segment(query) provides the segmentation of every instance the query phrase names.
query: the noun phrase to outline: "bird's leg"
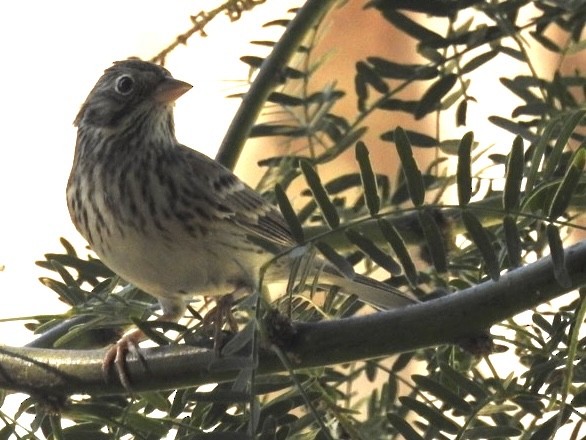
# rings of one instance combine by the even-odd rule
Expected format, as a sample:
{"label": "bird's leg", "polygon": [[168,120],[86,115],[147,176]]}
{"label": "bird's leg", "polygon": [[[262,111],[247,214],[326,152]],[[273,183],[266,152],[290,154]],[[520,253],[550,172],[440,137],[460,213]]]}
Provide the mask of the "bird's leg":
{"label": "bird's leg", "polygon": [[[105,381],[109,383],[109,374],[111,369],[114,368],[120,382],[126,390],[131,391],[131,385],[127,370],[126,359],[126,353],[132,352],[142,359],[139,352],[138,344],[148,338],[143,331],[139,329],[133,329],[125,334],[113,345],[108,348],[102,362],[102,371]],[[180,298],[160,298],[159,302],[162,308],[163,314],[156,319],[156,321],[169,322],[176,322],[182,317],[186,308],[185,302]]]}
{"label": "bird's leg", "polygon": [[209,326],[213,323],[214,335],[214,352],[219,355],[222,347],[222,327],[226,322],[231,332],[236,333],[238,330],[238,325],[231,311],[234,299],[244,294],[249,293],[250,289],[246,287],[240,287],[233,292],[217,299],[215,307],[208,312],[204,318],[203,323],[204,327]]}

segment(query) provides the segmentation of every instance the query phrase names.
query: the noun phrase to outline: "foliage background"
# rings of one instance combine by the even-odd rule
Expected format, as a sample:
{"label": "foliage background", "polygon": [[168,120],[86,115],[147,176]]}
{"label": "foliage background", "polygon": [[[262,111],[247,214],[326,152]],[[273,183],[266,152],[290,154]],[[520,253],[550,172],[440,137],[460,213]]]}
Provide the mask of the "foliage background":
{"label": "foliage background", "polygon": [[[280,156],[287,152],[287,158],[265,162],[273,166],[259,184],[269,197],[276,181],[289,190],[308,234],[354,226],[354,233],[326,233],[327,242],[356,261],[366,261],[365,270],[376,267],[369,259],[395,275],[390,282],[425,298],[432,292],[461,290],[484,281],[489,276],[496,282],[502,273],[551,250],[560,293],[576,286],[564,262],[559,240],[580,225],[575,217],[583,208],[583,118],[584,78],[573,72],[542,78],[527,51],[527,40],[559,55],[560,72],[582,48],[584,5],[580,2],[565,3],[504,1],[487,4],[480,2],[410,4],[422,12],[443,17],[422,27],[398,10],[406,6],[395,2],[378,2],[382,17],[419,42],[416,49],[427,58],[421,66],[399,65],[373,57],[357,59],[351,85],[338,90],[336,82],[318,86],[318,93],[307,88],[314,65],[306,61],[313,48],[312,31],[289,71],[282,71],[284,86],[270,96],[273,121],[253,127],[252,137],[276,137]],[[81,397],[65,401],[38,397],[27,399],[20,409],[37,415],[31,429],[59,439],[82,435],[94,438],[162,438],[172,428],[172,438],[246,438],[254,433],[263,438],[439,438],[550,438],[567,421],[576,439],[581,425],[581,341],[579,333],[584,311],[574,295],[551,312],[531,314],[528,325],[510,319],[496,330],[498,345],[516,354],[518,365],[511,373],[492,363],[491,358],[471,355],[469,344],[449,345],[406,353],[393,360],[358,362],[340,368],[305,369],[299,374],[256,378],[257,341],[254,320],[249,320],[242,337],[231,348],[250,348],[250,355],[226,361],[225,369],[246,367],[235,383],[222,385],[205,395],[197,387],[172,394],[152,391],[128,398]],[[44,282],[74,307],[73,315],[86,319],[53,344],[87,346],[109,335],[113,312],[122,322],[140,311],[146,298],[130,288],[119,292],[122,301],[103,296],[114,286],[102,266],[77,259],[72,248],[63,255],[51,254],[43,265],[62,279]],[[298,188],[288,186],[302,174],[311,182],[311,168],[333,161],[345,150],[353,152],[369,114],[386,114],[393,109],[418,120],[431,118],[435,131],[411,129],[405,139],[395,120],[365,145],[394,139],[405,172],[372,180],[363,147],[356,148],[362,172],[325,185],[330,197],[320,196],[321,184],[311,184],[314,199],[297,197]],[[490,147],[494,140],[475,131],[476,149],[470,136],[445,137],[449,126],[462,124],[465,107],[475,100],[467,88],[470,73],[502,58],[526,64],[531,74],[501,81],[504,87],[525,102],[504,108],[490,122],[518,136],[509,148],[512,155],[494,154]],[[292,297],[293,319],[310,322],[324,316],[337,319],[360,311],[360,302],[331,293],[319,302]],[[377,222],[356,219],[389,217],[414,256],[421,258],[414,273],[410,258],[401,255],[401,241]],[[351,116],[340,116],[333,105],[344,92],[357,104]],[[407,159],[413,149],[424,148],[432,166],[414,165]],[[374,385],[363,399],[354,394],[361,375]],[[5,414],[3,436],[19,435],[11,414]],[[72,314],[58,317],[38,317],[44,332]],[[418,99],[407,99],[403,91],[423,80]],[[457,163],[456,171],[445,171],[439,150]],[[412,361],[423,367],[420,375],[410,375],[405,369]],[[474,19],[466,22],[458,13],[460,8],[474,10]],[[554,26],[562,37],[559,44],[546,37]],[[400,262],[399,270],[388,260],[390,247]],[[489,27],[474,20],[483,14],[493,21]],[[198,326],[180,330],[187,341]],[[259,60],[249,56],[243,60],[256,67]],[[475,155],[489,158],[480,167]],[[60,416],[78,423],[69,428]],[[475,168],[469,169],[470,148]],[[93,286],[92,296],[83,281]],[[534,13],[525,19],[526,7]],[[488,178],[488,168],[498,172]],[[300,169],[299,155],[306,159]],[[544,157],[544,168],[536,167]],[[446,202],[452,207],[438,210]]]}

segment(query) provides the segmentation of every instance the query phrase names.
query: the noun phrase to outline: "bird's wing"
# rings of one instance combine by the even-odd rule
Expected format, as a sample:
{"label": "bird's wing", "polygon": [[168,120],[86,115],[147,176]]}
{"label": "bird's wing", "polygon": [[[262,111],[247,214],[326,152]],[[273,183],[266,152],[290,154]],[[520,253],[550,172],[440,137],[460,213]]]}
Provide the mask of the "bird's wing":
{"label": "bird's wing", "polygon": [[[267,202],[257,193],[245,184],[228,169],[203,154],[183,146],[181,150],[194,178],[193,184],[200,197],[203,197],[215,219],[229,221],[241,228],[254,243],[277,252],[296,245],[286,222],[279,211]],[[396,308],[416,303],[416,299],[405,294],[396,288],[361,275],[355,274],[350,279],[329,263],[325,263],[324,269],[320,272],[318,284],[333,285],[340,287],[345,293],[357,295],[360,299],[380,309]]]}
{"label": "bird's wing", "polygon": [[230,221],[242,228],[248,233],[251,239],[261,245],[269,247],[274,251],[278,251],[296,244],[290,232],[289,227],[279,211],[265,200],[227,168],[201,153],[184,146],[181,149],[184,159],[188,164],[195,179],[194,183],[199,181],[198,189],[206,198],[217,218]]}

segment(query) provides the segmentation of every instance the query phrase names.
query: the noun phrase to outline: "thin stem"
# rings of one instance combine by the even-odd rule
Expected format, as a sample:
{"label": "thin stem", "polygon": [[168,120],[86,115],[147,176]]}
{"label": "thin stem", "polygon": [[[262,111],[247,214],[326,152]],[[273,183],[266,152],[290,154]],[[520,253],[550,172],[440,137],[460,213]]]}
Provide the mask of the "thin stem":
{"label": "thin stem", "polygon": [[278,79],[280,73],[299,46],[307,33],[320,18],[332,7],[336,0],[308,0],[298,11],[294,19],[290,22],[281,38],[274,47],[271,53],[263,62],[256,78],[243,98],[242,102],[221,144],[215,159],[232,170],[235,166],[254,123],[255,122]]}

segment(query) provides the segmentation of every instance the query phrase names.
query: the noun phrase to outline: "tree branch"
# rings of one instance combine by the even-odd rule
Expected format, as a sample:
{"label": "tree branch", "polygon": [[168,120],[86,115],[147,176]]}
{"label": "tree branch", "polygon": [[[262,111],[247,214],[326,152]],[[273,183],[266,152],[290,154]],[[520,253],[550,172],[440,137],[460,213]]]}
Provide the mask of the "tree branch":
{"label": "tree branch", "polygon": [[332,6],[337,0],[308,0],[298,11],[295,17],[288,25],[285,31],[269,55],[262,64],[256,78],[245,95],[237,112],[228,129],[216,156],[216,160],[232,170],[236,163],[252,127],[277,81],[283,68],[295,52],[308,31]]}
{"label": "tree branch", "polygon": [[[566,266],[572,282],[569,287],[560,287],[555,280],[551,258],[547,257],[536,262],[503,275],[498,282],[489,281],[445,297],[400,309],[344,319],[311,323],[295,323],[292,328],[295,336],[286,349],[297,369],[322,366],[384,356],[442,344],[451,343],[479,334],[494,324],[586,284],[586,241],[566,249]],[[76,393],[113,394],[126,392],[119,383],[104,384],[101,370],[104,350],[62,350],[4,347],[0,349],[0,387],[34,394],[51,395],[67,395]],[[231,357],[217,358],[212,351],[183,345],[142,349],[143,361],[129,354],[127,364],[130,378],[136,391],[171,389],[230,380],[236,377],[246,360]],[[261,350],[257,374],[275,373],[284,370],[276,355],[269,350]]]}

